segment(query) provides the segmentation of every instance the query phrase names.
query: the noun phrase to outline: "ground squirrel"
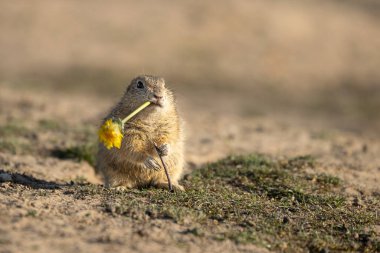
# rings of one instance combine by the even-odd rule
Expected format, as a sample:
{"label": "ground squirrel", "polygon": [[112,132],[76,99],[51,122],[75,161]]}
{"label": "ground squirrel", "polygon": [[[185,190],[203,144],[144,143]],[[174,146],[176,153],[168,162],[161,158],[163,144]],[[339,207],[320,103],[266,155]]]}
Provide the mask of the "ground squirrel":
{"label": "ground squirrel", "polygon": [[152,186],[160,188],[167,188],[168,184],[166,176],[154,146],[156,144],[164,158],[175,190],[183,190],[183,188],[178,182],[181,176],[183,170],[184,162],[183,149],[184,151],[184,136],[182,128],[182,121],[178,114],[174,99],[172,92],[165,87],[165,82],[163,78],[145,75],[134,78],[119,102],[105,119],[114,118],[124,118],[147,100],[153,103],[146,108],[125,124],[125,131],[123,141],[120,149],[113,148],[109,150],[100,143],[97,159],[97,171],[103,175],[106,187],[123,187],[128,188]]}

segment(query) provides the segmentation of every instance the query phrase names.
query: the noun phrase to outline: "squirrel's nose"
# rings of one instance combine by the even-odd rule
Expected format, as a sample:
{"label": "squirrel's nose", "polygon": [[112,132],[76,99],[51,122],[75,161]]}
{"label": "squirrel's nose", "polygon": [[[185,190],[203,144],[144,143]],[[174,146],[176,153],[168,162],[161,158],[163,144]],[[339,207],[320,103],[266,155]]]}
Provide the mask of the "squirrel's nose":
{"label": "squirrel's nose", "polygon": [[160,94],[154,94],[154,98],[159,99],[163,98],[164,97]]}

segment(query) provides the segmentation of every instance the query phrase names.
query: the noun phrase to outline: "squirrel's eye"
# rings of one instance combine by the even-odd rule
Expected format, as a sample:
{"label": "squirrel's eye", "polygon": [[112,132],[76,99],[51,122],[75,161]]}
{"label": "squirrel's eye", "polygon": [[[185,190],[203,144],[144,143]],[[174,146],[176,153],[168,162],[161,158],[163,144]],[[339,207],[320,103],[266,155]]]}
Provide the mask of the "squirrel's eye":
{"label": "squirrel's eye", "polygon": [[143,82],[139,80],[137,83],[137,88],[142,89],[144,88],[144,83]]}

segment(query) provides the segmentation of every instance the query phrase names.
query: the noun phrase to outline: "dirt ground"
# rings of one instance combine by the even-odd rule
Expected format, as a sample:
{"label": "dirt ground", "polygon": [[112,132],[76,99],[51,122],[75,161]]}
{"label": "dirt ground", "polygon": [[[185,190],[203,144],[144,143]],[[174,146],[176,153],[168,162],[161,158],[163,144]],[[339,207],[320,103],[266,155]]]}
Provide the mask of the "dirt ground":
{"label": "dirt ground", "polygon": [[[161,219],[144,222],[105,213],[101,207],[102,199],[86,197],[78,199],[72,197],[71,182],[101,183],[88,162],[58,158],[52,151],[91,141],[101,119],[120,96],[131,76],[143,72],[158,73],[168,79],[168,85],[175,90],[181,114],[186,122],[186,148],[187,172],[232,154],[262,153],[275,158],[311,155],[317,162],[316,172],[324,172],[344,179],[346,195],[366,197],[380,194],[380,77],[378,69],[380,62],[379,6],[375,0],[361,2],[317,1],[285,1],[281,3],[274,1],[242,1],[238,6],[229,1],[215,10],[213,2],[174,4],[164,0],[161,7],[169,9],[168,18],[177,22],[169,22],[159,16],[150,15],[159,7],[145,2],[129,6],[119,2],[105,8],[99,1],[88,9],[84,4],[56,3],[43,5],[40,0],[33,8],[26,1],[22,4],[1,3],[0,26],[5,35],[0,37],[0,74],[0,252],[269,252],[270,249],[249,244],[238,244],[228,240],[215,241],[185,233],[186,227],[169,220]],[[159,22],[169,44],[162,46],[159,32],[149,26],[144,31],[137,21],[143,13],[150,18],[145,22],[152,24]],[[124,28],[123,9],[128,9],[128,22]],[[236,35],[224,39],[223,33],[235,31]],[[137,38],[129,34],[116,37],[125,28]],[[123,51],[123,45],[127,40],[130,52]],[[157,41],[161,50],[154,51],[153,46]],[[245,27],[246,22],[253,22],[249,28]],[[102,10],[104,15],[94,18]],[[218,43],[215,48],[208,43]],[[143,39],[151,41],[140,44]]]}
{"label": "dirt ground", "polygon": [[[220,242],[201,239],[192,235],[184,235],[185,228],[168,220],[156,220],[144,223],[138,222],[122,217],[113,217],[100,209],[101,199],[86,198],[82,200],[73,199],[68,183],[79,179],[94,183],[99,183],[90,165],[86,162],[63,160],[44,154],[43,150],[54,140],[65,145],[65,134],[35,130],[37,154],[14,154],[4,151],[0,153],[1,171],[10,172],[13,177],[27,175],[26,179],[15,179],[11,182],[1,184],[1,244],[2,252],[34,251],[39,252],[86,252],[90,250],[94,252],[102,252],[112,250],[118,252],[179,252],[216,252],[220,251],[237,252],[266,252],[267,250],[250,245],[238,244],[228,241]],[[380,170],[379,163],[380,142],[376,139],[341,131],[315,127],[301,120],[279,119],[274,120],[271,116],[237,117],[218,108],[209,108],[213,113],[203,110],[185,109],[193,107],[191,99],[179,99],[179,103],[183,108],[182,113],[186,118],[188,134],[187,151],[188,170],[195,169],[205,163],[232,154],[257,152],[277,157],[291,157],[297,155],[311,155],[317,158],[319,164],[316,170],[343,178],[346,184],[346,193],[355,196],[364,196],[379,193]],[[96,124],[108,107],[114,101],[80,96],[70,96],[70,99],[62,99],[62,94],[28,92],[1,87],[1,122],[8,122],[11,118],[22,119],[32,129],[43,119],[49,118],[61,122],[66,122],[68,126],[75,126],[79,124]]]}

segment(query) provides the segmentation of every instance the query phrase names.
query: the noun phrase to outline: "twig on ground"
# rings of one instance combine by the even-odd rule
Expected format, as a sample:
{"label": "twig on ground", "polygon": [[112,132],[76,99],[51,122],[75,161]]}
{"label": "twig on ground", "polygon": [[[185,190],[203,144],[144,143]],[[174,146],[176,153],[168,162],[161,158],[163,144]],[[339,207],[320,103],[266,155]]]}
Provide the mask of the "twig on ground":
{"label": "twig on ground", "polygon": [[173,192],[173,189],[169,173],[168,174],[168,170],[162,156],[160,155],[160,151],[157,145],[154,142],[154,146],[156,150],[158,155],[160,158],[162,164],[164,168],[164,169],[168,182],[169,191],[172,192]]}

